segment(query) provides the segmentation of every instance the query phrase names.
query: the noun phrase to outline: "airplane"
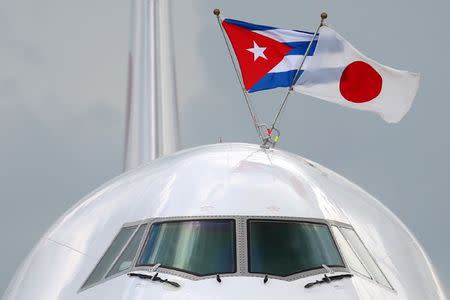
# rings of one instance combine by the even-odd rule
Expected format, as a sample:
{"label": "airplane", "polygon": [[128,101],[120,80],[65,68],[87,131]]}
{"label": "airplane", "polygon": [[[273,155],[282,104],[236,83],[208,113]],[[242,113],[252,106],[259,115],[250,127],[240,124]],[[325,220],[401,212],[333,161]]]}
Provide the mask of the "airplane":
{"label": "airplane", "polygon": [[39,241],[17,271],[3,296],[4,300],[41,299],[181,299],[186,300],[223,299],[446,299],[438,277],[427,255],[412,233],[388,208],[357,185],[317,163],[286,151],[244,143],[218,143],[179,151],[179,135],[169,1],[153,0],[134,0],[132,10],[132,37],[129,63],[126,149],[124,163],[126,172],[108,182],[82,199],[56,222]]}

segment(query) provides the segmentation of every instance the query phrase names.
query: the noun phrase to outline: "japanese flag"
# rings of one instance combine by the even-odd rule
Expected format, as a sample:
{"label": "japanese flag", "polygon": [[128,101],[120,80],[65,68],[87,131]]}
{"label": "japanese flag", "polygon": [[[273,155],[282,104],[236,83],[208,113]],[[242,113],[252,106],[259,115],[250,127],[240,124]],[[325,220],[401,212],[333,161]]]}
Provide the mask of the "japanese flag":
{"label": "japanese flag", "polygon": [[419,74],[394,69],[378,63],[362,54],[331,28],[324,26],[320,29],[318,43],[314,55],[307,59],[303,67],[303,72],[293,89],[301,93],[352,108],[374,112],[380,115],[386,122],[395,123],[400,121],[410,108],[419,86]]}

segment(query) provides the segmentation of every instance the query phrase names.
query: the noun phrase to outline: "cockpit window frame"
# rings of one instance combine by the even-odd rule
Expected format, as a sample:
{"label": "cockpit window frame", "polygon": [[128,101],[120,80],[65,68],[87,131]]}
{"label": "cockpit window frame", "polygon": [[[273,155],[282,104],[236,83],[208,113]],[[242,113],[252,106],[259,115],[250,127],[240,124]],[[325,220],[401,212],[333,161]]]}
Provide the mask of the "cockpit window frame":
{"label": "cockpit window frame", "polygon": [[[327,226],[330,231],[330,225],[341,225],[350,226],[348,224],[330,220],[315,218],[289,217],[281,216],[260,216],[256,215],[252,216],[219,215],[217,216],[197,216],[167,217],[151,218],[143,221],[143,223],[148,222],[148,226],[145,240],[146,240],[152,224],[171,221],[193,220],[226,219],[234,219],[236,227],[235,235],[236,241],[236,272],[220,274],[221,277],[231,277],[239,276],[264,278],[267,274],[254,273],[250,273],[248,269],[248,243],[247,220],[251,219],[266,220],[282,221],[305,222],[309,223],[322,224]],[[160,265],[158,272],[177,276],[196,281],[206,279],[215,278],[217,274],[198,276],[194,274],[172,268],[166,268]],[[287,281],[294,281],[298,279],[316,275],[325,274],[327,270],[319,268],[284,276],[270,275],[271,278]],[[130,271],[150,271],[153,266],[137,266],[136,263],[141,254],[144,243],[142,243],[133,267]],[[344,263],[345,267],[329,267],[336,272],[350,272],[346,265],[339,247],[337,247],[340,256]],[[336,244],[335,237],[331,234],[334,243]]]}
{"label": "cockpit window frame", "polygon": [[[266,274],[254,273],[249,273],[249,260],[248,221],[251,220],[300,222],[326,225],[330,233],[334,243],[344,264],[344,267],[329,266],[334,272],[345,272],[355,274],[349,267],[333,232],[331,226],[348,228],[354,230],[353,226],[342,222],[317,218],[311,218],[276,216],[246,215],[228,215],[206,216],[197,215],[195,216],[153,217],[138,221],[125,223],[118,232],[124,228],[138,225],[131,237],[122,250],[119,255],[121,254],[137,231],[140,226],[146,226],[145,230],[131,267],[119,273],[106,277],[99,281],[89,286],[83,286],[79,289],[78,293],[109,280],[128,273],[136,271],[145,271],[150,272],[153,265],[143,266],[138,266],[137,263],[141,255],[148,238],[150,230],[153,224],[174,221],[224,220],[234,220],[235,264],[235,273],[224,273],[219,275],[222,277],[236,277],[236,276],[265,278]],[[159,273],[168,274],[195,281],[213,278],[218,274],[204,275],[198,275],[182,270],[161,266],[157,269]],[[325,274],[328,272],[323,268],[318,268],[301,272],[286,276],[269,275],[271,278],[286,281],[294,281],[303,278],[315,275]],[[390,289],[380,284],[373,280],[365,278],[389,291],[396,291],[393,287]],[[114,241],[114,238],[106,249],[105,253]],[[389,281],[384,272],[383,273]]]}
{"label": "cockpit window frame", "polygon": [[209,220],[222,221],[231,221],[232,229],[232,240],[234,248],[233,272],[221,272],[215,273],[201,274],[178,268],[170,266],[160,265],[157,269],[171,270],[177,272],[185,273],[194,276],[202,278],[214,276],[218,274],[223,275],[230,274],[234,274],[237,272],[238,258],[237,251],[238,247],[237,243],[237,239],[236,222],[235,218],[197,218],[195,219],[181,219],[183,220],[176,219],[166,220],[168,221],[161,220],[155,221],[150,223],[146,232],[146,235],[143,243],[138,250],[138,254],[135,259],[133,266],[136,268],[142,267],[151,269],[155,264],[142,265],[138,265],[138,261],[139,262],[144,252],[144,248],[147,244],[152,228],[156,224],[163,224],[181,222],[186,222],[205,221]]}
{"label": "cockpit window frame", "polygon": [[249,224],[253,221],[260,222],[272,222],[283,223],[304,224],[321,225],[326,226],[327,230],[335,248],[338,255],[343,264],[344,265],[328,265],[326,266],[332,269],[335,268],[345,268],[346,264],[339,247],[336,242],[330,226],[327,221],[321,222],[316,221],[282,220],[278,219],[256,218],[249,218],[246,220],[247,238],[247,263],[248,273],[253,274],[271,275],[272,278],[288,278],[297,274],[306,273],[316,270],[323,270],[323,267],[316,267],[298,271],[285,275],[279,275],[271,273],[265,273],[253,272],[250,270],[251,266],[250,232],[250,228]]}

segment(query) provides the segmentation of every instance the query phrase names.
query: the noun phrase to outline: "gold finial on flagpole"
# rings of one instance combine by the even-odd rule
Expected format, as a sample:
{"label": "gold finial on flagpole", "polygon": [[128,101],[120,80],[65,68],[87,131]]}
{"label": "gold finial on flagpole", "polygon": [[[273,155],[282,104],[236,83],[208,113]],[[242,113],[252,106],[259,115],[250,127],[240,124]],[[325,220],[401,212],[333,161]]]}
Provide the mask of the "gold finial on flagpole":
{"label": "gold finial on flagpole", "polygon": [[[322,12],[321,15],[321,26],[325,25],[324,24],[324,20],[328,17],[328,14],[325,12]],[[219,12],[220,14],[220,11]]]}
{"label": "gold finial on flagpole", "polygon": [[220,14],[220,9],[217,8],[213,10],[214,15],[219,16]]}

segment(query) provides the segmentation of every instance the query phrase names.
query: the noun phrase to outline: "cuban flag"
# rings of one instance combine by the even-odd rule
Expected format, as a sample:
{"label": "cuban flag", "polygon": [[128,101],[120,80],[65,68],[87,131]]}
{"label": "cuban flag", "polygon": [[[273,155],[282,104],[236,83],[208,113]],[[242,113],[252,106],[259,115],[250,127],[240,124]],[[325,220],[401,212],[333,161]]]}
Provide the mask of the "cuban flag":
{"label": "cuban flag", "polygon": [[[314,33],[294,30],[288,30],[262,25],[258,25],[231,19],[224,19],[222,24],[232,45],[239,64],[245,89],[250,93],[280,87],[288,87],[295,83],[294,77],[306,52],[307,48],[313,37]],[[313,56],[317,41],[317,36],[308,53],[308,56]],[[296,79],[297,81],[302,72],[301,70]]]}

